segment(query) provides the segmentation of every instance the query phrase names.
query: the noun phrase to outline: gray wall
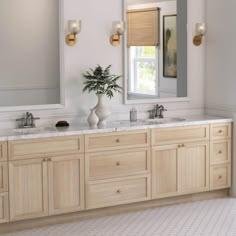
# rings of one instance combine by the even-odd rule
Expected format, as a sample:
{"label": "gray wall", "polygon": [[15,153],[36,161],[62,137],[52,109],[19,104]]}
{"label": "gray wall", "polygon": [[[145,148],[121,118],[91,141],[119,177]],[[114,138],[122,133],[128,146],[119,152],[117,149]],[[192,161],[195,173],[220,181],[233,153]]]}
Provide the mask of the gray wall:
{"label": "gray wall", "polygon": [[186,46],[188,42],[187,39],[187,7],[188,1],[186,0],[177,0],[177,19],[178,17],[177,26],[177,64],[178,68],[177,75],[177,97],[183,97],[187,96],[187,67],[187,46]]}

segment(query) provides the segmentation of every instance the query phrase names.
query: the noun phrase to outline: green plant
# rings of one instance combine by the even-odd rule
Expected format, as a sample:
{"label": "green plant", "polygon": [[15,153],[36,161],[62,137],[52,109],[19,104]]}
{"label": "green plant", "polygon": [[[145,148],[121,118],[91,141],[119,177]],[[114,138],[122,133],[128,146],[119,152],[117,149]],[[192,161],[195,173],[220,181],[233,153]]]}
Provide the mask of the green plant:
{"label": "green plant", "polygon": [[122,76],[111,75],[110,72],[111,65],[110,65],[103,70],[103,68],[99,65],[98,64],[94,70],[90,68],[90,70],[83,74],[86,80],[83,84],[84,84],[83,92],[88,91],[88,92],[95,91],[97,95],[98,94],[104,94],[110,98],[110,99],[114,96],[114,92],[121,92],[122,88],[117,84],[117,80]]}

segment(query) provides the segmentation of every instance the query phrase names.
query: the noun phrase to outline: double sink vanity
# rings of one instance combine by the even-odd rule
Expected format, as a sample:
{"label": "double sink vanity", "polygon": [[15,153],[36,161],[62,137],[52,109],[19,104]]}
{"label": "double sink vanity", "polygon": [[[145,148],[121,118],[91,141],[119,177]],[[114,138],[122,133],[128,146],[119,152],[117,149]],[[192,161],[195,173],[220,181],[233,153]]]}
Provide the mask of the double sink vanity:
{"label": "double sink vanity", "polygon": [[85,126],[72,127],[65,129],[48,128],[16,129],[0,134],[0,223],[5,223],[0,228],[5,229],[13,227],[16,223],[27,224],[24,220],[35,219],[36,224],[45,216],[48,222],[56,216],[65,213],[83,214],[87,213],[93,215],[103,208],[108,211],[120,212],[113,206],[120,205],[128,209],[135,205],[137,209],[163,204],[176,203],[190,199],[204,199],[208,197],[226,196],[231,185],[231,137],[232,119],[228,119],[203,116],[185,118],[170,118],[136,121],[138,122],[119,121],[108,124],[106,128],[100,129],[90,129]]}

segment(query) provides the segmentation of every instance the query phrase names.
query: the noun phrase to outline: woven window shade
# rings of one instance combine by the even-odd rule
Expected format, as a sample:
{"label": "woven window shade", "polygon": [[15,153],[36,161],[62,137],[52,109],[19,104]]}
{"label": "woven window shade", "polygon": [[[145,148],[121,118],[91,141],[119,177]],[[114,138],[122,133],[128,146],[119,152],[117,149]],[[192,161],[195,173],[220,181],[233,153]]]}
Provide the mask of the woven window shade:
{"label": "woven window shade", "polygon": [[128,46],[158,46],[159,42],[159,8],[150,8],[148,9],[132,10],[128,10],[127,13],[127,28]]}

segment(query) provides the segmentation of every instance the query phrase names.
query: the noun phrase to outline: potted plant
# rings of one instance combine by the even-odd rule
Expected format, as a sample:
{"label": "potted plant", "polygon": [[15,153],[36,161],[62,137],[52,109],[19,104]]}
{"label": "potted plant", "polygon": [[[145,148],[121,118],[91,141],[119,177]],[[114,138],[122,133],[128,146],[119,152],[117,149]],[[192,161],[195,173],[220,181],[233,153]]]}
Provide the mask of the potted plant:
{"label": "potted plant", "polygon": [[91,69],[83,74],[83,76],[86,80],[85,79],[84,85],[83,92],[87,91],[90,92],[95,92],[98,98],[98,102],[94,109],[95,109],[95,112],[99,119],[99,123],[98,124],[99,126],[103,126],[106,124],[106,120],[109,115],[110,115],[110,111],[107,108],[104,103],[104,96],[106,96],[111,99],[114,95],[115,92],[121,92],[122,88],[117,83],[118,80],[121,76],[114,75],[110,73],[111,64],[104,69],[99,65],[98,65],[94,68],[96,69]]}

